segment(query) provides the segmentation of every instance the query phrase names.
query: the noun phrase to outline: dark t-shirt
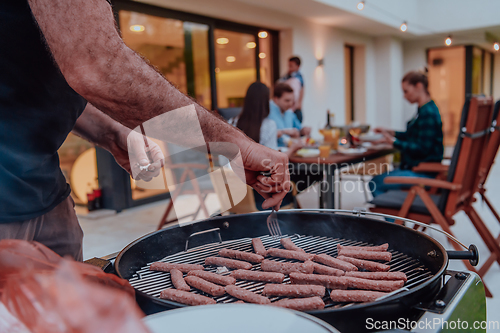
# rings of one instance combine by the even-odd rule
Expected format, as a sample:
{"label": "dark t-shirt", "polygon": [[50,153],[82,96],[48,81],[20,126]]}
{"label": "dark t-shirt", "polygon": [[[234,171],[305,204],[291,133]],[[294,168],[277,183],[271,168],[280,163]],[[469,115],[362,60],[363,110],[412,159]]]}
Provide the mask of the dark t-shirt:
{"label": "dark t-shirt", "polygon": [[86,105],[85,99],[76,93],[68,84],[55,63],[43,39],[26,0],[0,0],[0,195],[0,223],[22,221],[42,215],[51,210],[69,195],[70,189],[59,167],[58,149],[74,126],[77,119],[83,111]]}

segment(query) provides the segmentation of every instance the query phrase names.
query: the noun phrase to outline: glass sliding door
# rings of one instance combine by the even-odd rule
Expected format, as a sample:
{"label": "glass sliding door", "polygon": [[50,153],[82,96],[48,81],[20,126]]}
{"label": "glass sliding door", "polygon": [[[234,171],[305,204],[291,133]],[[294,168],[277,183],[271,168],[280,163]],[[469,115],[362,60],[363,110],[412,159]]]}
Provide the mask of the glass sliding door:
{"label": "glass sliding door", "polygon": [[257,42],[255,36],[251,34],[219,29],[214,29],[215,51],[215,66],[217,93],[217,104],[218,108],[224,108],[241,107],[247,90],[250,84],[257,80],[256,57],[256,50]]}

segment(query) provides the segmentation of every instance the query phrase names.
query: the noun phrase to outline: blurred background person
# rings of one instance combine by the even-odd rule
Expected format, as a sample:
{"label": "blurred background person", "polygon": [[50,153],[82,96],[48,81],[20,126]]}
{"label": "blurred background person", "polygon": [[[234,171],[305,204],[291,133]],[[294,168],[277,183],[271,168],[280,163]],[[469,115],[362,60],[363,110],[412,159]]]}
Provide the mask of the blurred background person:
{"label": "blurred background person", "polygon": [[279,82],[274,86],[273,97],[269,102],[270,112],[269,116],[276,124],[278,131],[278,147],[286,147],[291,138],[298,138],[301,136],[310,136],[311,128],[306,126],[302,126],[296,115],[292,110],[295,103],[295,98],[293,89],[287,83]]}
{"label": "blurred background person", "polygon": [[407,123],[406,131],[402,132],[381,128],[377,128],[373,131],[383,134],[384,138],[377,143],[386,143],[397,149],[401,152],[401,162],[399,168],[386,174],[375,176],[372,180],[371,189],[374,197],[383,193],[389,190],[407,188],[409,185],[393,184],[384,184],[384,178],[390,176],[418,177],[435,178],[434,174],[412,172],[412,168],[423,162],[441,162],[443,158],[444,147],[443,146],[443,134],[441,117],[437,106],[431,98],[428,89],[428,79],[426,71],[410,71],[402,78],[402,87],[405,99],[412,104],[417,103],[418,107],[416,115]]}
{"label": "blurred background person", "polygon": [[302,108],[302,103],[304,92],[304,81],[302,75],[299,70],[300,69],[301,61],[298,56],[293,56],[289,58],[288,67],[288,71],[279,81],[290,85],[294,91],[295,98],[295,102],[292,108],[300,123],[302,123],[303,119]]}

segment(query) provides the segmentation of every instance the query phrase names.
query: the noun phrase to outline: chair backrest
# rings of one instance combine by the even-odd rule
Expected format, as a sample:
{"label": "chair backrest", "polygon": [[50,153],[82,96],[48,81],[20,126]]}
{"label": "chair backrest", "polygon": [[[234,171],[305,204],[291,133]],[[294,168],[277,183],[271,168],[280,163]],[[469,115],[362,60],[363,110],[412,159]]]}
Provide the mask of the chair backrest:
{"label": "chair backrest", "polygon": [[491,132],[488,138],[488,142],[484,149],[482,159],[478,176],[476,183],[477,189],[482,188],[485,183],[492,166],[495,160],[498,151],[500,147],[500,100],[495,103],[492,120],[491,127]]}
{"label": "chair backrest", "polygon": [[460,132],[451,161],[447,181],[462,185],[461,189],[457,191],[443,191],[438,207],[445,215],[449,217],[453,216],[462,205],[469,203],[476,190],[475,185],[481,162],[481,156],[487,143],[488,135],[490,131],[493,107],[493,101],[491,97],[467,97],[464,105],[460,125]]}

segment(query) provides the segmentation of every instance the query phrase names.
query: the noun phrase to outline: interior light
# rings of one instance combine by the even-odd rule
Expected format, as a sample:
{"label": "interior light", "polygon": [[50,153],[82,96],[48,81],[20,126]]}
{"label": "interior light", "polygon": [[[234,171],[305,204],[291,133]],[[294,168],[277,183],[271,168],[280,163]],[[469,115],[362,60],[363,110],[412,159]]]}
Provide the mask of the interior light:
{"label": "interior light", "polygon": [[258,37],[261,38],[267,38],[268,34],[266,31],[262,31],[258,33]]}
{"label": "interior light", "polygon": [[247,44],[246,42],[246,47],[250,49],[252,49],[256,47],[256,43],[254,42],[248,42]]}
{"label": "interior light", "polygon": [[228,38],[222,37],[221,38],[217,38],[216,43],[217,41],[217,44],[223,45],[228,44],[229,40]]}
{"label": "interior light", "polygon": [[406,21],[405,21],[401,24],[400,29],[402,32],[406,32],[408,28],[407,23]]}
{"label": "interior light", "polygon": [[236,58],[233,56],[228,56],[227,58],[226,56],[226,61],[230,63],[235,62]]}
{"label": "interior light", "polygon": [[266,58],[266,54],[262,52],[260,53],[259,54],[259,58],[262,59]]}
{"label": "interior light", "polygon": [[131,27],[130,25],[130,30],[134,32],[141,32],[145,30],[145,27],[142,25],[132,25]]}
{"label": "interior light", "polygon": [[362,10],[364,9],[365,5],[365,1],[360,1],[357,5],[357,9],[361,11]]}
{"label": "interior light", "polygon": [[218,68],[215,68],[215,73],[219,73],[220,72],[220,68],[216,67]]}
{"label": "interior light", "polygon": [[448,46],[450,46],[452,44],[452,40],[451,36],[448,36],[445,40],[445,44]]}
{"label": "interior light", "polygon": [[500,44],[497,42],[495,42],[493,46],[493,47],[495,51],[499,51],[500,49]]}

